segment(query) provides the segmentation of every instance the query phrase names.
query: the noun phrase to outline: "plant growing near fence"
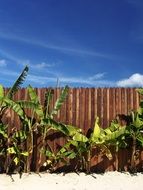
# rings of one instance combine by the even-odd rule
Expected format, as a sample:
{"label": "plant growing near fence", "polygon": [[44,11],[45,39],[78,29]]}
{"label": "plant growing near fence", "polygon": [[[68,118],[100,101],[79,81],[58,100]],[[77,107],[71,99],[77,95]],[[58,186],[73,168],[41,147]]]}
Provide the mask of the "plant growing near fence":
{"label": "plant growing near fence", "polygon": [[[129,116],[130,118],[130,124],[128,125],[126,131],[127,129],[128,138],[130,139],[131,137],[131,145],[132,149],[130,163],[131,164],[130,169],[131,172],[135,172],[137,171],[136,166],[136,160],[138,156],[138,149],[139,147],[143,147],[143,100],[141,100],[140,105],[140,107],[135,111],[131,111]],[[142,96],[143,94],[143,89],[139,89],[137,90]],[[130,144],[130,142],[127,143]]]}
{"label": "plant growing near fence", "polygon": [[[14,142],[10,130],[10,126],[7,125],[3,123],[3,117],[7,111],[10,112],[10,109],[14,111],[19,117],[23,119],[24,118],[23,113],[23,111],[19,105],[20,104],[18,104],[12,100],[14,95],[18,90],[23,82],[26,76],[28,71],[28,67],[26,66],[18,78],[15,82],[13,86],[11,87],[6,95],[4,93],[4,89],[2,85],[0,85],[0,125],[1,143],[1,156],[3,156],[4,163],[5,162],[6,162],[5,166],[6,174],[7,172],[8,174],[11,163],[14,161],[15,165],[17,165],[20,161],[20,157],[13,157],[13,159],[11,159],[11,153],[12,155],[17,148],[18,151],[18,145],[16,141]],[[18,152],[24,156],[24,152],[20,152],[20,151]],[[18,133],[18,131],[15,132]],[[18,155],[17,153],[16,155]],[[26,154],[25,155],[26,157]]]}
{"label": "plant growing near fence", "polygon": [[[32,157],[34,144],[33,143],[33,139],[34,131],[37,131],[40,136],[41,136],[42,140],[40,151],[39,159],[38,164],[39,165],[38,170],[39,171],[42,164],[42,155],[44,154],[45,150],[45,146],[48,146],[49,148],[51,147],[47,145],[45,141],[49,131],[51,130],[55,130],[60,131],[64,133],[66,133],[68,132],[66,127],[62,124],[56,122],[53,118],[54,114],[55,116],[59,110],[64,102],[66,98],[68,91],[68,86],[64,87],[62,91],[60,96],[55,103],[55,105],[52,111],[50,113],[50,108],[49,110],[51,99],[52,99],[53,91],[52,89],[48,90],[45,94],[45,102],[44,106],[40,104],[40,102],[36,93],[34,89],[30,86],[27,89],[29,94],[30,100],[31,101],[19,101],[20,106],[23,108],[30,108],[32,113],[30,119],[26,114],[26,112],[24,112],[25,117],[24,118],[23,123],[25,123],[28,128],[29,133],[28,138],[29,139],[28,144],[28,149],[29,155],[27,159],[27,172],[31,171],[30,170],[30,158]],[[35,117],[35,113],[36,115],[38,117]]]}
{"label": "plant growing near fence", "polygon": [[[99,124],[99,118],[97,117],[95,121],[95,123],[93,131],[88,138],[84,135],[82,131],[77,128],[73,126],[65,125],[69,131],[68,135],[66,133],[68,142],[59,150],[57,154],[55,154],[48,150],[44,153],[47,155],[47,163],[52,166],[52,170],[54,170],[56,164],[60,161],[66,162],[68,163],[71,159],[75,159],[77,163],[75,166],[75,170],[79,170],[79,166],[81,171],[85,171],[90,174],[90,164],[92,156],[92,150],[94,149],[98,149],[99,154],[106,155],[108,159],[112,159],[112,155],[110,149],[111,146],[115,146],[117,152],[117,146],[120,147],[123,140],[123,135],[124,137],[126,126],[122,127],[118,126],[118,124],[114,122],[114,129],[113,126],[113,122],[112,122],[110,127],[106,128],[105,130],[100,127]],[[51,162],[50,158],[51,156],[52,160]]]}
{"label": "plant growing near fence", "polygon": [[[58,163],[63,162],[68,165],[72,159],[76,161],[75,170],[79,168],[89,173],[90,171],[90,164],[92,156],[92,149],[98,149],[100,154],[105,155],[112,160],[111,147],[115,149],[116,153],[116,159],[118,159],[118,150],[123,147],[132,146],[131,161],[131,165],[130,170],[134,172],[136,168],[135,162],[137,157],[138,147],[143,147],[143,101],[141,101],[139,109],[135,111],[131,111],[131,114],[126,116],[131,120],[123,126],[116,120],[112,121],[109,127],[102,129],[99,124],[99,117],[96,118],[93,130],[89,136],[86,136],[80,128],[58,122],[53,117],[58,113],[68,94],[68,87],[63,88],[61,93],[56,101],[52,111],[50,106],[53,95],[53,90],[49,89],[45,94],[45,101],[44,105],[41,104],[35,90],[29,85],[27,89],[29,96],[29,100],[22,100],[14,101],[13,96],[21,86],[28,72],[28,67],[26,66],[8,93],[5,96],[4,90],[2,85],[0,85],[0,157],[2,161],[0,166],[3,171],[5,170],[7,173],[11,170],[12,166],[19,171],[23,170],[26,172],[30,172],[31,159],[33,155],[34,147],[34,136],[37,132],[42,140],[39,153],[38,168],[38,172],[43,164],[43,154],[45,157],[45,165],[49,166],[52,172],[54,171]],[[66,138],[66,142],[64,146],[59,149],[57,153],[54,152],[49,145],[46,139],[51,129],[62,133]],[[11,109],[17,114],[21,121],[20,129],[14,128],[10,130],[10,126],[3,122],[3,116],[9,112]],[[30,109],[31,113],[29,118],[25,109]],[[143,95],[143,89],[138,89],[139,93]],[[3,168],[4,162],[7,167]],[[117,165],[116,169],[119,169]]]}

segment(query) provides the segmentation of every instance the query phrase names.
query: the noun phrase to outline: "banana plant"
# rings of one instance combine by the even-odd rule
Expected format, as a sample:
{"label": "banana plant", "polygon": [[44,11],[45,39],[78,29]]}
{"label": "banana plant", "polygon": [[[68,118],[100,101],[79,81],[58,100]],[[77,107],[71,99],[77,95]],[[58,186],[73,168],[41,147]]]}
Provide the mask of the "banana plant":
{"label": "banana plant", "polygon": [[57,168],[57,164],[61,163],[65,163],[63,164],[68,165],[71,159],[74,159],[76,156],[76,152],[71,149],[70,151],[69,149],[71,145],[71,142],[70,141],[68,142],[56,153],[49,149],[47,150],[45,149],[43,153],[46,157],[46,159],[43,165],[46,168],[51,172],[54,172]]}
{"label": "banana plant", "polygon": [[127,135],[128,137],[126,129],[127,127],[126,125],[122,126],[119,123],[117,119],[111,122],[110,126],[105,129],[104,129],[106,145],[109,147],[110,150],[112,148],[114,152],[113,152],[115,156],[115,168],[118,172],[119,170],[119,166],[118,155],[119,149],[124,148],[126,148],[128,144],[127,145],[126,139]]}
{"label": "banana plant", "polygon": [[[128,126],[126,128],[126,132],[127,136],[126,141],[129,146],[130,145],[132,148],[131,152],[131,156],[130,163],[131,161],[130,170],[132,172],[136,172],[136,160],[138,156],[138,152],[137,148],[139,147],[143,147],[143,100],[141,100],[139,106],[139,108],[135,111],[131,111],[129,116],[128,114],[128,117],[130,117],[130,122]],[[137,92],[141,95],[143,95],[143,88],[139,88],[141,89],[137,89]],[[129,141],[127,141],[128,139],[130,140],[131,138],[131,142]]]}
{"label": "banana plant", "polygon": [[[105,129],[102,129],[99,125],[99,118],[97,117],[95,121],[95,123],[93,131],[89,139],[89,143],[88,160],[88,172],[90,172],[90,167],[91,153],[93,148],[98,148],[99,150],[99,154],[104,155],[110,160],[113,158],[111,150],[110,151],[112,145],[116,147],[116,151],[118,151],[117,147],[119,147],[119,143],[123,141],[123,136],[124,136],[126,127],[121,127],[116,124],[113,122],[111,122],[110,126]],[[121,138],[122,140],[120,140]]]}
{"label": "banana plant", "polygon": [[19,90],[21,85],[25,79],[26,76],[28,72],[28,67],[26,66],[23,70],[22,72],[11,88],[9,90],[7,94],[5,96],[4,91],[4,89],[2,85],[0,85],[0,122],[2,122],[2,118],[6,110],[9,108],[13,109],[15,113],[16,111],[16,114],[19,110],[18,105],[15,105],[15,103],[12,99],[15,93]]}
{"label": "banana plant", "polygon": [[136,172],[136,164],[137,154],[138,156],[137,151],[138,153],[137,148],[137,146],[143,147],[143,132],[142,134],[143,128],[143,118],[138,111],[131,111],[131,115],[130,115],[132,120],[131,121],[130,125],[127,128],[127,132],[129,137],[131,138],[132,142],[131,147],[132,145],[131,160],[131,164],[130,168],[131,172]]}
{"label": "banana plant", "polygon": [[[49,169],[53,172],[56,167],[56,166],[59,162],[63,162],[64,163],[69,164],[70,160],[77,158],[79,158],[80,163],[83,162],[83,157],[82,153],[85,153],[86,149],[81,146],[86,146],[86,142],[88,141],[88,138],[83,134],[81,129],[77,127],[71,125],[67,125],[56,122],[53,123],[53,120],[50,120],[50,125],[58,125],[58,128],[60,128],[60,130],[66,137],[67,142],[62,147],[56,154],[50,149],[51,150],[47,149],[46,148],[44,153],[46,157],[46,160],[45,164],[51,167]],[[83,165],[81,164],[80,164],[81,166]]]}
{"label": "banana plant", "polygon": [[[87,138],[83,133],[80,128],[80,130],[79,130],[73,126],[66,126],[69,131],[70,131],[68,135],[67,134],[68,141],[62,149],[57,153],[58,159],[61,155],[62,159],[64,155],[69,155],[65,157],[67,158],[74,159],[78,160],[77,165],[75,165],[75,170],[79,166],[80,166],[80,170],[85,171],[90,174],[90,163],[92,156],[92,151],[93,149],[97,149],[99,150],[99,154],[106,155],[107,159],[112,159],[112,155],[110,150],[111,146],[116,146],[116,150],[117,152],[119,148],[124,142],[126,127],[121,127],[114,123],[114,127],[113,125],[113,121],[109,128],[103,129],[99,126],[99,118],[97,117],[95,121],[95,125],[94,126],[93,131],[89,137]],[[54,155],[55,160],[57,159],[56,155]],[[118,148],[117,150],[117,146],[118,144]],[[49,158],[48,161],[49,163]]]}
{"label": "banana plant", "polygon": [[5,143],[4,148],[2,151],[3,155],[5,154],[6,164],[6,171],[8,171],[9,161],[10,160],[9,155],[7,151],[9,147],[10,136],[9,129],[10,126],[4,124],[2,119],[6,112],[12,110],[21,118],[24,119],[24,117],[23,113],[24,113],[19,104],[16,103],[13,99],[14,94],[19,90],[21,85],[25,79],[28,72],[28,67],[26,66],[23,70],[22,72],[18,78],[15,82],[14,84],[9,90],[7,94],[4,93],[4,89],[2,85],[0,85],[0,129],[2,137],[1,141],[3,141]]}
{"label": "banana plant", "polygon": [[11,159],[10,158],[10,163],[8,163],[7,172],[8,173],[10,169],[11,165],[13,165],[14,162],[14,166],[15,170],[17,168],[19,173],[23,172],[24,170],[25,164],[25,160],[29,153],[28,152],[24,150],[23,146],[25,142],[27,139],[27,135],[25,131],[23,130],[16,130],[9,138],[9,142],[8,140],[9,145],[6,151],[7,151],[7,153]]}
{"label": "banana plant", "polygon": [[[58,123],[54,120],[54,115],[56,115],[64,102],[67,96],[68,92],[68,86],[67,86],[63,88],[59,98],[56,101],[54,107],[52,111],[50,111],[50,105],[53,95],[53,91],[54,90],[50,89],[45,93],[45,101],[44,105],[41,105],[38,97],[34,89],[29,85],[29,87],[27,88],[30,99],[30,101],[19,101],[20,106],[24,109],[25,108],[30,108],[32,113],[30,118],[27,117],[25,111],[25,116],[26,120],[24,120],[26,125],[28,126],[29,136],[30,137],[29,140],[28,147],[29,157],[26,158],[29,159],[32,155],[34,146],[33,143],[33,139],[34,131],[37,131],[40,135],[41,133],[42,143],[41,142],[42,147],[40,148],[40,152],[38,166],[39,164],[38,170],[39,172],[42,162],[42,157],[44,148],[45,150],[46,142],[46,138],[50,130],[55,130],[60,131],[63,133],[68,133],[68,131],[64,124]],[[30,171],[30,162],[31,161],[27,160],[27,165],[29,162],[29,166],[27,167],[27,171]],[[35,116],[36,114],[36,118]]]}
{"label": "banana plant", "polygon": [[4,172],[4,168],[6,167],[4,167],[7,153],[6,152],[7,144],[6,146],[8,138],[7,129],[8,126],[2,123],[0,123],[0,156],[1,160],[0,165],[0,171],[3,172]]}

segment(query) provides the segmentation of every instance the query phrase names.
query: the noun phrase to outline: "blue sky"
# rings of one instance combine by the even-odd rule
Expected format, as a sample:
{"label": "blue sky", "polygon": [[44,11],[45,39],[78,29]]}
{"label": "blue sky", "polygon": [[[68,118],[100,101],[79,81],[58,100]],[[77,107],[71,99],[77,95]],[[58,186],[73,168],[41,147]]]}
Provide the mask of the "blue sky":
{"label": "blue sky", "polygon": [[143,0],[67,0],[26,0],[22,1],[16,0],[0,0],[0,83],[6,86],[10,86],[20,73],[25,65],[29,65],[30,70],[27,78],[25,82],[26,87],[29,83],[35,87],[43,87],[56,86],[58,78],[60,87],[66,84],[73,87],[114,87],[112,86],[134,87],[143,86],[143,10]]}

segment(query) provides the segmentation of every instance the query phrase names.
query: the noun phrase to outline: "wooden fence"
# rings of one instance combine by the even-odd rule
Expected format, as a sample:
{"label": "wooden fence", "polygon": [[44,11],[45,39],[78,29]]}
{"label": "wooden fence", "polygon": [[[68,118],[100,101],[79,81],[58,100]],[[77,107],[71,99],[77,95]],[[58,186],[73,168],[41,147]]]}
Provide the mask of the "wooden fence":
{"label": "wooden fence", "polygon": [[[112,119],[114,119],[117,114],[128,114],[130,110],[139,108],[140,97],[135,88],[70,88],[69,91],[68,96],[60,111],[57,113],[56,120],[60,121],[67,124],[71,124],[79,127],[83,129],[86,134],[88,130],[94,126],[95,117],[99,116],[100,120],[100,124],[104,129],[108,126]],[[94,171],[115,170],[118,161],[121,168],[127,168],[129,160],[130,150],[121,150],[118,155],[118,160],[113,159],[112,161],[107,160],[106,158],[94,156],[91,162],[91,165]],[[57,145],[62,146],[66,140],[62,137],[55,136],[55,140],[49,140],[52,147],[56,152]],[[14,97],[15,100],[22,100],[28,99],[28,94],[26,89],[21,89]],[[43,88],[41,89],[36,89],[39,99],[42,104],[44,103],[44,95],[47,89]],[[59,96],[62,89],[54,89],[54,95],[52,101],[51,108],[53,107],[54,103]],[[18,126],[19,123],[13,112],[10,117],[10,122],[12,126]],[[142,169],[143,155],[141,151],[139,159],[137,164],[140,171]],[[30,110],[29,113],[30,115]],[[37,150],[38,152],[38,147]],[[35,161],[36,163],[36,158]]]}

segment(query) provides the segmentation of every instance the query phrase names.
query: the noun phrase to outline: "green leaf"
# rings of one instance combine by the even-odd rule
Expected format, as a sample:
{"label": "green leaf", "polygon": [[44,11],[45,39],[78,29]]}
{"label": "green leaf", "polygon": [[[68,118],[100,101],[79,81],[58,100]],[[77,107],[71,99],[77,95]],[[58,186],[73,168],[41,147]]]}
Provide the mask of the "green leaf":
{"label": "green leaf", "polygon": [[51,152],[52,151],[47,150],[45,152],[46,157],[52,158],[56,156]]}
{"label": "green leaf", "polygon": [[104,131],[107,135],[110,134],[108,135],[112,134],[112,130],[111,132],[110,128],[106,128]]}
{"label": "green leaf", "polygon": [[95,121],[95,123],[92,135],[91,136],[91,141],[96,141],[94,140],[100,137],[101,130],[98,124],[99,120],[99,117],[97,117]]}
{"label": "green leaf", "polygon": [[46,105],[50,105],[50,101],[52,100],[53,91],[54,90],[50,89],[45,93],[45,97]]}
{"label": "green leaf", "polygon": [[79,134],[81,131],[81,129],[77,127],[70,125],[66,125],[67,129],[69,132],[69,136],[71,136],[71,137],[75,135],[78,131]]}
{"label": "green leaf", "polygon": [[6,132],[1,130],[0,128],[0,134],[3,135],[4,138],[8,138],[8,136]]}
{"label": "green leaf", "polygon": [[105,136],[105,140],[107,141],[111,140],[109,141],[114,140],[115,140],[120,136],[124,134],[125,134],[126,130],[126,126],[122,126],[124,127],[121,127],[117,130],[113,132],[112,133]]}
{"label": "green leaf", "polygon": [[7,148],[7,152],[10,154],[16,154],[17,153],[14,147],[9,147],[11,148]]}
{"label": "green leaf", "polygon": [[34,108],[34,109],[36,113],[41,119],[44,118],[44,112],[43,114],[42,104],[41,106],[37,95],[34,89],[29,85],[28,89],[27,87],[29,94],[30,98],[33,103],[37,104],[37,108]]}
{"label": "green leaf", "polygon": [[15,165],[17,166],[20,161],[18,157],[15,157],[13,161],[14,161]]}
{"label": "green leaf", "polygon": [[78,147],[78,142],[74,140],[70,140],[69,143],[76,147]]}
{"label": "green leaf", "polygon": [[36,104],[39,104],[39,100],[37,95],[34,89],[34,87],[33,89],[31,85],[29,85],[27,89],[31,100],[33,102]]}
{"label": "green leaf", "polygon": [[31,101],[21,100],[16,102],[24,109],[26,108],[31,109],[36,109],[40,106],[35,103]]}
{"label": "green leaf", "polygon": [[27,138],[27,136],[26,131],[20,130],[16,132],[15,132],[13,136],[14,138],[18,138],[22,141],[26,140]]}
{"label": "green leaf", "polygon": [[6,126],[5,125],[1,123],[0,126],[0,133],[4,138],[8,138],[7,131],[6,130]]}
{"label": "green leaf", "polygon": [[54,108],[51,113],[50,115],[51,117],[56,114],[57,114],[58,110],[60,109],[66,98],[68,93],[69,87],[67,86],[65,86],[61,93],[60,97],[58,98],[55,104]]}
{"label": "green leaf", "polygon": [[56,121],[51,118],[46,118],[48,119],[43,119],[42,123],[45,127],[46,126],[50,127],[55,130],[60,131],[64,134],[68,136],[69,136],[69,132],[66,126],[67,125],[65,125],[61,123],[56,122]]}
{"label": "green leaf", "polygon": [[136,89],[139,94],[143,95],[143,88],[138,88],[140,89]]}
{"label": "green leaf", "polygon": [[140,118],[138,112],[137,114],[136,112],[135,117],[133,124],[136,128],[139,128],[143,126],[143,120]]}
{"label": "green leaf", "polygon": [[73,136],[73,140],[81,142],[87,142],[88,140],[88,139],[85,135],[78,133],[77,133]]}
{"label": "green leaf", "polygon": [[26,150],[25,152],[21,152],[20,154],[27,157],[29,154]]}
{"label": "green leaf", "polygon": [[46,117],[48,113],[49,115],[49,109],[50,103],[52,99],[53,94],[53,90],[51,89],[49,89],[45,94],[45,101],[44,105],[45,109],[45,115]]}
{"label": "green leaf", "polygon": [[4,90],[2,85],[0,85],[0,97],[3,98],[4,96]]}
{"label": "green leaf", "polygon": [[111,132],[115,131],[120,127],[119,123],[115,120],[113,120],[108,128],[106,128],[105,130],[106,133],[106,129],[108,130],[109,128]]}
{"label": "green leaf", "polygon": [[70,152],[68,156],[66,156],[70,159],[72,159],[76,158],[76,153],[74,152]]}
{"label": "green leaf", "polygon": [[15,102],[14,101],[7,98],[4,98],[3,100],[9,108],[11,108],[16,114],[17,112],[17,115],[23,119],[24,119],[24,114],[23,110],[20,106],[20,105]]}
{"label": "green leaf", "polygon": [[10,89],[6,96],[7,98],[12,99],[12,96],[19,90],[21,85],[25,79],[27,75],[29,69],[27,65],[23,70],[22,72],[12,87],[11,89],[10,87]]}

